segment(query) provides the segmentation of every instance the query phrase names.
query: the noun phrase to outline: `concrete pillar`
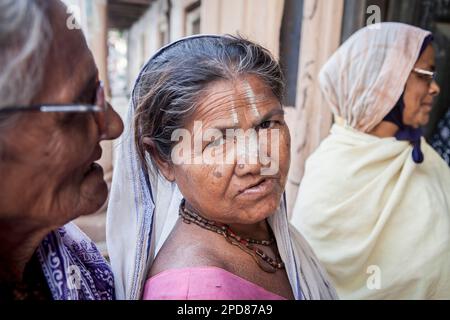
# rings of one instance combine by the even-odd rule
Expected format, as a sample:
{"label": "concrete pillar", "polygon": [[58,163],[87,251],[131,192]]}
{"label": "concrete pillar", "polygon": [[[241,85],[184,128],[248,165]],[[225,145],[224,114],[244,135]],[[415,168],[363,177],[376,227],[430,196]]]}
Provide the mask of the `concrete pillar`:
{"label": "concrete pillar", "polygon": [[288,215],[292,214],[293,206],[297,197],[298,188],[304,173],[304,166],[306,160],[328,134],[332,123],[332,115],[328,106],[322,97],[318,82],[318,75],[321,68],[331,55],[336,51],[340,43],[341,29],[344,6],[344,0],[304,0],[304,15],[302,25],[298,86],[294,125],[291,126],[292,144],[292,162],[286,189],[288,205]]}

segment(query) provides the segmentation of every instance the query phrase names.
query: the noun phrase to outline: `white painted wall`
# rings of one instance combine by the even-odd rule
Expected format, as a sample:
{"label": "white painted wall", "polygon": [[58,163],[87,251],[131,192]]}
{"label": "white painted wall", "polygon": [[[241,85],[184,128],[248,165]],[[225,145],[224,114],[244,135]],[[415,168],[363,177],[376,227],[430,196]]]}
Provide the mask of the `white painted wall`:
{"label": "white painted wall", "polygon": [[[279,36],[283,10],[284,0],[203,0],[200,7],[201,27],[201,33],[216,34],[239,34],[261,44],[269,49],[277,57],[279,50]],[[167,0],[158,0],[153,3],[142,17],[130,28],[128,49],[129,55],[129,84],[131,88],[140,69],[150,56],[154,54],[160,47],[159,25],[166,21]],[[172,7],[170,13],[170,42],[186,36],[186,9],[197,1],[195,0],[172,0]]]}

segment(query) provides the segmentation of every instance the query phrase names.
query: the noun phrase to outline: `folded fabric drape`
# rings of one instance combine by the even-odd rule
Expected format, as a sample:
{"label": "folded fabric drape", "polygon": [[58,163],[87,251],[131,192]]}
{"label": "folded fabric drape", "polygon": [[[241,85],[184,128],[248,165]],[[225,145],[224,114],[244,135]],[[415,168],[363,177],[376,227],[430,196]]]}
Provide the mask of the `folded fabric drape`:
{"label": "folded fabric drape", "polygon": [[450,299],[450,171],[444,160],[422,139],[422,150],[426,159],[419,167],[411,158],[412,146],[407,142],[398,141],[394,138],[381,139],[358,131],[350,127],[336,124],[331,128],[331,135],[325,139],[316,152],[307,160],[305,176],[300,187],[291,222],[305,237],[328,272],[340,297],[346,299]]}

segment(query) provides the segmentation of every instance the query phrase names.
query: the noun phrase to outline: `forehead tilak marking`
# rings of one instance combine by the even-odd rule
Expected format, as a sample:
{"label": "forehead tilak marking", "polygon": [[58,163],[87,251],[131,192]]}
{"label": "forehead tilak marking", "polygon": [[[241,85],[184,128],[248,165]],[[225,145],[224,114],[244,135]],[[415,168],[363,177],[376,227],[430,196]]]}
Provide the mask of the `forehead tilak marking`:
{"label": "forehead tilak marking", "polygon": [[245,92],[245,96],[246,96],[249,102],[252,113],[256,118],[260,118],[260,114],[257,108],[256,103],[256,97],[254,92],[252,88],[247,80],[246,79],[243,83],[244,88]]}
{"label": "forehead tilak marking", "polygon": [[[212,107],[220,107],[224,105],[229,104],[231,108],[227,110],[228,115],[231,114],[231,119],[234,127],[239,125],[239,119],[235,102],[242,99],[236,99],[236,94],[235,89],[225,89],[227,90],[222,90],[210,92],[205,96],[205,100],[208,99],[213,100],[207,104]],[[222,113],[219,111],[214,111],[216,115]],[[218,95],[218,97],[214,97]]]}
{"label": "forehead tilak marking", "polygon": [[[238,127],[240,122],[237,109],[251,106],[250,110],[253,116],[258,120],[262,117],[258,109],[257,104],[258,100],[265,105],[267,98],[266,92],[256,95],[252,87],[246,80],[241,83],[241,89],[236,92],[236,88],[231,88],[216,90],[210,88],[206,90],[205,94],[199,104],[207,103],[210,107],[203,113],[203,117],[207,114],[213,114],[216,116],[222,114],[224,118],[229,118],[231,115],[231,122],[233,126]],[[227,108],[221,107],[228,104]]]}
{"label": "forehead tilak marking", "polygon": [[234,101],[230,102],[232,103],[232,111],[231,109],[232,121],[234,126],[238,126],[239,124],[238,114],[237,114],[235,106]]}

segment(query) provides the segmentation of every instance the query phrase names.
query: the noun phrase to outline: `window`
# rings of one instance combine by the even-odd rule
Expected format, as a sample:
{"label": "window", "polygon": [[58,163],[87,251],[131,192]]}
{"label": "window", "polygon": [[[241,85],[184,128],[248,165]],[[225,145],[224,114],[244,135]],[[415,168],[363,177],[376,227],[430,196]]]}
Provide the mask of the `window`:
{"label": "window", "polygon": [[295,0],[285,0],[283,14],[282,24],[280,34],[280,63],[285,79],[286,85],[284,94],[285,98],[284,105],[294,107],[296,102],[299,62],[300,50],[301,30],[303,11],[303,1]]}

